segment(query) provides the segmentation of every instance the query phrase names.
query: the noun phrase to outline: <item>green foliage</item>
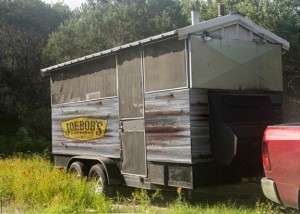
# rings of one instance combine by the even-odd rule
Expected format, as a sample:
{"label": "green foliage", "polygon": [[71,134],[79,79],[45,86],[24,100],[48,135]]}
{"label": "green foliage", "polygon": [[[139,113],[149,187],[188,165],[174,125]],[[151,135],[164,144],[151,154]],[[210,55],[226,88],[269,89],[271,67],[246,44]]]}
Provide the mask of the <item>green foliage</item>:
{"label": "green foliage", "polygon": [[4,135],[0,135],[0,156],[7,156],[18,153],[28,154],[37,153],[49,155],[49,154],[51,150],[51,142],[43,137],[40,136],[36,134],[29,129],[24,127],[20,127],[17,132],[16,134],[10,136]]}
{"label": "green foliage", "polygon": [[[150,36],[166,32],[189,25],[188,21],[187,16],[185,16],[183,12],[183,8],[179,1],[169,0],[160,1],[158,0],[150,0],[152,1],[147,1],[148,5],[148,7],[146,17],[147,20],[145,22],[148,26],[149,30],[147,31],[150,33],[145,36]],[[138,38],[141,39],[143,38]]]}
{"label": "green foliage", "polygon": [[140,0],[136,1],[130,0],[125,1],[89,1],[68,20],[59,27],[58,30],[50,35],[47,46],[43,52],[44,58],[49,60],[49,64],[54,64],[97,52],[141,39],[185,26],[188,24],[185,17],[182,12],[182,7],[178,1],[170,0],[161,1],[157,0]]}
{"label": "green foliage", "polygon": [[28,27],[32,28],[46,36],[51,32],[64,20],[71,14],[68,8],[60,4],[56,4],[52,6],[46,4],[40,0],[1,0],[0,3],[1,17],[0,21],[6,24],[13,25],[21,28]]}
{"label": "green foliage", "polygon": [[[24,126],[29,129],[36,130],[38,134],[43,135],[46,131],[40,132],[35,127],[27,126],[28,122],[27,119],[33,115],[41,113],[42,109],[46,106],[49,108],[50,101],[49,88],[49,81],[40,75],[40,68],[43,67],[41,56],[42,49],[45,45],[48,38],[48,34],[56,29],[60,23],[69,17],[70,13],[69,9],[59,4],[51,6],[46,4],[40,0],[1,0],[0,3],[0,68],[0,101],[1,105],[0,112],[0,126],[10,126],[5,124],[8,119],[11,123],[17,125],[14,134],[18,128]],[[6,130],[0,129],[2,135],[7,135]],[[47,133],[50,132],[49,126],[47,126]],[[49,138],[49,134],[43,136]]]}
{"label": "green foliage", "polygon": [[180,0],[181,3],[183,7],[183,14],[187,17],[188,17],[190,24],[191,22],[191,11],[194,10],[199,12],[200,20],[198,21],[204,21],[212,19],[217,17],[218,13],[217,7],[219,1],[209,0]]}
{"label": "green foliage", "polygon": [[85,180],[81,180],[69,174],[66,174],[63,170],[53,169],[51,164],[49,162],[38,156],[34,156],[27,159],[16,158],[0,160],[0,197],[3,203],[14,202],[10,204],[10,209],[14,209],[22,213],[30,213],[34,211],[36,213],[85,213],[88,209],[98,213],[103,213],[111,211],[111,201],[107,199],[101,194],[95,194],[93,190],[93,184]]}
{"label": "green foliage", "polygon": [[158,200],[162,200],[162,195],[160,190],[156,190],[154,193],[150,193],[148,190],[144,189],[135,189],[134,193],[133,191],[130,198],[126,198],[122,196],[118,193],[117,196],[116,206],[114,208],[114,212],[119,212],[138,213],[155,213],[159,210],[154,206],[155,201]]}
{"label": "green foliage", "polygon": [[275,213],[280,213],[278,208],[274,204],[270,202],[266,204],[259,201],[256,203],[256,207],[252,209],[253,208],[249,208],[242,206],[238,203],[234,201],[229,200],[225,203],[217,202],[215,204],[211,205],[208,204],[192,205],[187,202],[182,201],[182,199],[180,195],[178,195],[178,198],[172,203],[171,204],[167,212],[168,213],[183,214],[204,213],[217,214],[221,213],[232,214],[247,214],[254,213],[258,214],[263,213],[272,213],[277,214]]}
{"label": "green foliage", "polygon": [[143,189],[139,189],[132,193],[132,198],[133,206],[139,205],[138,206],[138,212],[146,212],[149,208],[154,200],[158,198],[161,198],[162,196],[159,190],[155,191],[156,192],[152,194],[148,194],[147,190]]}
{"label": "green foliage", "polygon": [[50,107],[42,107],[30,112],[27,112],[21,119],[21,125],[25,127],[31,131],[33,136],[35,135],[40,136],[44,138],[49,141],[51,140],[51,111]]}
{"label": "green foliage", "polygon": [[257,214],[272,213],[276,213],[274,212],[280,213],[280,210],[278,208],[277,206],[276,208],[272,202],[266,202],[268,203],[262,202],[259,200],[256,202],[256,212]]}
{"label": "green foliage", "polygon": [[5,116],[19,117],[28,112],[49,103],[48,81],[42,78],[40,74],[41,62],[41,51],[45,44],[49,33],[53,31],[62,21],[68,17],[68,11],[63,11],[57,6],[53,8],[39,0],[14,1],[10,0],[0,1],[0,12],[1,10],[0,27],[0,70],[0,99],[2,106],[0,110],[0,117]]}

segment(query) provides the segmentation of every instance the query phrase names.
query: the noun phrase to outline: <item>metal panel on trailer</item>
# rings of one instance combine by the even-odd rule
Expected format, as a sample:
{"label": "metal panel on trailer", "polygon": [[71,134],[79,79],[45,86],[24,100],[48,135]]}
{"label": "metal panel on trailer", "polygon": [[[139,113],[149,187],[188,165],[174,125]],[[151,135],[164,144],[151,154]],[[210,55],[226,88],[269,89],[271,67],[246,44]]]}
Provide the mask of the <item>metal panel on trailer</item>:
{"label": "metal panel on trailer", "polygon": [[[75,103],[56,105],[52,106],[52,151],[54,154],[87,155],[98,155],[106,157],[116,158],[120,158],[119,128],[118,111],[118,98],[111,98],[109,99],[104,99],[92,101]],[[107,120],[106,129],[103,138],[96,139],[83,141],[67,138],[65,138],[62,128],[62,122],[64,122],[76,118],[80,118],[82,117],[94,118]]]}
{"label": "metal panel on trailer", "polygon": [[190,124],[189,89],[184,89],[182,90],[178,90],[161,92],[149,93],[145,94],[145,120],[146,132],[147,154],[147,160],[150,161],[171,162],[177,163],[191,163],[192,160],[191,153]]}
{"label": "metal panel on trailer", "polygon": [[121,134],[122,142],[122,173],[125,174],[131,174],[144,176],[147,174],[145,161],[146,159],[146,155],[144,141],[144,131],[136,131],[132,132],[125,132]]}
{"label": "metal panel on trailer", "polygon": [[169,165],[168,168],[168,186],[182,187],[184,188],[193,189],[193,166],[191,165],[181,165],[178,164],[174,165]]}
{"label": "metal panel on trailer", "polygon": [[190,36],[191,56],[191,88],[198,88],[220,89],[239,90],[265,90],[282,91],[282,81],[281,50],[281,46],[267,43],[259,43],[235,40],[219,39],[214,39],[210,37]]}

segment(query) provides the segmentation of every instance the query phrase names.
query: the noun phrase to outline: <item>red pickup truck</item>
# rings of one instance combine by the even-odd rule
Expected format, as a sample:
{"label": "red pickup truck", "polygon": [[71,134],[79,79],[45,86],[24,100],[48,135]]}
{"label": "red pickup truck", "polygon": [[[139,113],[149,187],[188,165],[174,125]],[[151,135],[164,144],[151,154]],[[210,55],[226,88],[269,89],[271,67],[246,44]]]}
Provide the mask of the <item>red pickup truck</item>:
{"label": "red pickup truck", "polygon": [[271,200],[282,205],[299,209],[300,203],[300,132],[300,123],[295,124],[287,124],[271,126],[267,127],[264,133],[262,152],[262,157],[265,175],[261,180],[262,189],[265,196]]}

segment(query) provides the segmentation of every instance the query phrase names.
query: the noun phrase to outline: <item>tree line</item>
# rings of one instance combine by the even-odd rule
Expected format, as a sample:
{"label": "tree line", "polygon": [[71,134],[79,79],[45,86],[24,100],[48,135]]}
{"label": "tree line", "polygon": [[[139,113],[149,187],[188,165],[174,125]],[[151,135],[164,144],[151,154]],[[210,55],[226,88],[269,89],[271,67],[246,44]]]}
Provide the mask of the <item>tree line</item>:
{"label": "tree line", "polygon": [[199,1],[191,0],[88,0],[79,8],[72,11],[63,3],[47,4],[39,0],[0,0],[0,148],[9,148],[10,139],[14,136],[18,136],[22,140],[21,144],[25,144],[24,139],[33,142],[30,138],[51,140],[51,127],[49,79],[41,77],[39,69],[49,66],[131,42],[172,30],[190,25],[190,12],[192,8],[200,12],[200,22],[217,17],[217,7],[219,3],[224,3],[227,15],[237,10],[253,21],[289,41],[291,46],[290,51],[283,53],[284,97],[285,121],[300,119],[300,29],[300,0],[203,0]]}

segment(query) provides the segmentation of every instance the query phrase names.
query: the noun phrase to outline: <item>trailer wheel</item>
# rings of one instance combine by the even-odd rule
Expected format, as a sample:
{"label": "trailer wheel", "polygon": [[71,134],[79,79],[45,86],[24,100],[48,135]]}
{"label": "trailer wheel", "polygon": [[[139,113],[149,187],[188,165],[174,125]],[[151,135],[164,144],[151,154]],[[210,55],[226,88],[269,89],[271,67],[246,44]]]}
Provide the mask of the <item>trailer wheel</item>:
{"label": "trailer wheel", "polygon": [[87,171],[86,167],[83,163],[79,161],[76,161],[72,163],[68,170],[69,173],[72,174],[76,175],[78,178],[82,178],[87,175]]}
{"label": "trailer wheel", "polygon": [[90,170],[88,175],[90,179],[95,179],[96,182],[95,187],[95,192],[98,193],[104,193],[104,195],[107,191],[108,185],[108,183],[104,167],[100,164],[95,164]]}

